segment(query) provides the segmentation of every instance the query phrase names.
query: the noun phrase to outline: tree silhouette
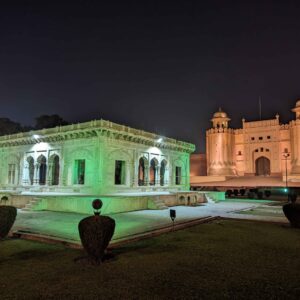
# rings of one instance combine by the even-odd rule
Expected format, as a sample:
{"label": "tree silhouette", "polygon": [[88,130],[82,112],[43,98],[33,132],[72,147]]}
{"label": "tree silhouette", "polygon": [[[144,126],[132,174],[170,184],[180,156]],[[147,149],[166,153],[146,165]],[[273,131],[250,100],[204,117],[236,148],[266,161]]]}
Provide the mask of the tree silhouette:
{"label": "tree silhouette", "polygon": [[5,135],[17,133],[24,130],[20,123],[15,122],[11,120],[8,118],[0,118],[0,135]]}
{"label": "tree silhouette", "polygon": [[42,115],[36,118],[36,124],[34,128],[35,129],[39,129],[56,127],[57,126],[68,125],[68,122],[63,119],[63,118],[56,114],[52,115]]}

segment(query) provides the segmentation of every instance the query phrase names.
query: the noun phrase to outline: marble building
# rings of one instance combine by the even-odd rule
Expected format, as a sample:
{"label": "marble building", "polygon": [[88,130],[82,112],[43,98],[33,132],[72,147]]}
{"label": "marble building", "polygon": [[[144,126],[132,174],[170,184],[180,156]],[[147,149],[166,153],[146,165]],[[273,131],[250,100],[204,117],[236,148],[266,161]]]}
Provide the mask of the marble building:
{"label": "marble building", "polygon": [[87,194],[107,194],[125,192],[160,191],[166,190],[170,191],[189,190],[189,161],[190,153],[194,151],[194,145],[169,138],[159,136],[151,133],[102,120],[90,121],[90,122],[4,136],[0,137],[0,159],[1,163],[0,176],[1,190],[55,192],[81,192]]}
{"label": "marble building", "polygon": [[91,200],[100,196],[104,203],[103,208],[103,213],[112,213],[144,209],[160,209],[179,204],[186,205],[204,201],[204,196],[190,191],[190,155],[195,149],[195,145],[140,130],[135,129],[103,120],[96,120],[88,122],[10,135],[0,137],[0,198],[4,195],[9,197],[9,204],[25,209],[67,211],[86,213],[91,213]]}

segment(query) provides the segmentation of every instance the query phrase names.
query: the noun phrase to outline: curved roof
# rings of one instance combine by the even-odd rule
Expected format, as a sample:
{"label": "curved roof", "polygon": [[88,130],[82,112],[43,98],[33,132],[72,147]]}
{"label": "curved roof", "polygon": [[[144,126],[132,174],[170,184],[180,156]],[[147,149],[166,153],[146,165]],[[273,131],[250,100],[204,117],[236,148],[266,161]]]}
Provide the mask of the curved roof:
{"label": "curved roof", "polygon": [[221,107],[220,109],[219,107],[219,111],[214,113],[213,118],[228,118],[228,116],[226,112],[222,111]]}

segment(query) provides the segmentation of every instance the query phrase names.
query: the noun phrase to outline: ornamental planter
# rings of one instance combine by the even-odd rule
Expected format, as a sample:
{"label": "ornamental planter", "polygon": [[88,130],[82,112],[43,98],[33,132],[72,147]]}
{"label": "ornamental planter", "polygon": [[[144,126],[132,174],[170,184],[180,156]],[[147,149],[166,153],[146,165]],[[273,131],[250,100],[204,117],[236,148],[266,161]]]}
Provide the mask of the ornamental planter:
{"label": "ornamental planter", "polygon": [[11,206],[0,206],[0,239],[2,239],[6,237],[7,236],[15,221],[17,213],[17,209],[15,207]]}
{"label": "ornamental planter", "polygon": [[100,216],[99,210],[102,206],[102,202],[99,198],[93,201],[93,206],[95,210],[94,215],[83,219],[79,223],[78,228],[81,241],[82,245],[87,253],[90,261],[95,264],[100,264],[103,260],[106,249],[114,233],[115,227],[115,222],[112,218],[105,216]]}

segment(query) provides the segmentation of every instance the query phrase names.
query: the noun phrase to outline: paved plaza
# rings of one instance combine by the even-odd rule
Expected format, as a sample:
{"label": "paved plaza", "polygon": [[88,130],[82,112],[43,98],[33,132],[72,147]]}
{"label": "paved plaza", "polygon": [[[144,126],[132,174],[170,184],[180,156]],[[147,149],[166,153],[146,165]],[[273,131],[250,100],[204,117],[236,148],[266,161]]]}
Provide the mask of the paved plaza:
{"label": "paved plaza", "polygon": [[[221,201],[217,203],[212,202],[203,204],[195,207],[185,206],[177,206],[171,208],[176,210],[176,224],[195,220],[211,216],[213,217],[218,216],[228,218],[255,220],[288,223],[282,212],[281,206],[274,206],[275,202],[270,201],[246,200],[231,200]],[[80,241],[78,230],[78,224],[80,220],[88,216],[84,214],[46,211],[26,211],[18,210],[18,216],[12,231],[18,230],[72,241],[76,243]],[[172,224],[169,215],[169,209],[163,210],[146,210],[121,213],[110,215],[116,222],[116,228],[113,240],[115,241],[168,226]]]}

